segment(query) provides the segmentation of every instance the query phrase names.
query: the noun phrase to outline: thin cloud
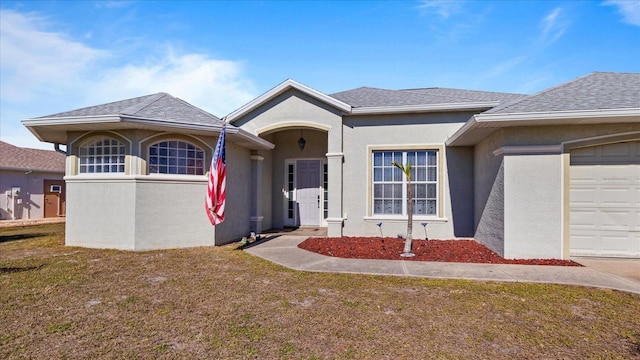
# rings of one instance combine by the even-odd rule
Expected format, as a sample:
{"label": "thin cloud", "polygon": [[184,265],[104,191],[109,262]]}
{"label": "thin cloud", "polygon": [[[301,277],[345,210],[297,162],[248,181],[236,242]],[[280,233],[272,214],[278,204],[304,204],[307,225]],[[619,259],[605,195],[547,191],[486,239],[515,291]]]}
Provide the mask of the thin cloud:
{"label": "thin cloud", "polygon": [[164,57],[141,64],[130,64],[126,66],[105,71],[97,86],[93,88],[92,93],[93,102],[99,102],[103,99],[121,99],[159,92],[167,92],[216,115],[222,116],[248,102],[255,97],[254,86],[251,81],[243,77],[241,64],[233,61],[212,59],[202,54],[175,54],[170,49]]}
{"label": "thin cloud", "polygon": [[544,17],[540,24],[542,30],[542,34],[541,36],[543,41],[550,43],[554,42],[562,36],[565,32],[568,26],[568,23],[564,17],[561,8],[554,8],[548,15]]}
{"label": "thin cloud", "polygon": [[422,15],[431,14],[436,14],[444,19],[448,19],[453,15],[460,13],[462,7],[460,1],[448,0],[424,0],[420,2],[417,8],[419,9]]}
{"label": "thin cloud", "polygon": [[133,1],[96,1],[95,3],[95,7],[98,8],[114,9],[118,9],[126,7],[131,5]]}
{"label": "thin cloud", "polygon": [[632,0],[608,0],[602,4],[616,7],[623,17],[623,21],[631,25],[640,26],[640,2]]}
{"label": "thin cloud", "polygon": [[[0,132],[3,140],[10,140],[17,145],[46,148],[47,144],[41,144],[21,125],[20,120],[93,105],[159,92],[167,92],[216,115],[222,116],[243,105],[255,97],[255,87],[252,81],[245,76],[242,63],[223,59],[215,59],[205,54],[184,52],[176,53],[168,46],[147,46],[143,52],[131,49],[125,54],[118,49],[98,49],[85,44],[86,36],[81,35],[76,39],[64,33],[52,31],[53,24],[47,17],[32,13],[22,13],[11,10],[1,10],[0,73]],[[116,44],[122,39],[113,39],[112,43]],[[158,50],[149,53],[150,48]]]}
{"label": "thin cloud", "polygon": [[0,60],[1,81],[0,98],[4,101],[27,101],[33,98],[34,90],[64,88],[70,80],[80,75],[96,62],[109,56],[108,52],[92,48],[81,43],[70,39],[63,34],[43,30],[39,24],[44,24],[48,23],[48,18],[35,14],[24,14],[9,10],[0,10],[1,21],[0,26]]}

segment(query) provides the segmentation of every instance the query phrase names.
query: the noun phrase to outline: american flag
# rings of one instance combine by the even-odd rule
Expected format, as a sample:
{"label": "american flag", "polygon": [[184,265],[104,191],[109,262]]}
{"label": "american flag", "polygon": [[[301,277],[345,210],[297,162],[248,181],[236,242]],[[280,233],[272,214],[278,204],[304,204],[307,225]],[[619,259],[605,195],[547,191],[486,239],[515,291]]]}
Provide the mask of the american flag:
{"label": "american flag", "polygon": [[223,119],[224,123],[215,149],[211,164],[209,173],[207,194],[205,203],[206,211],[212,225],[216,225],[224,221],[225,213],[226,187],[226,170],[225,145],[226,119]]}

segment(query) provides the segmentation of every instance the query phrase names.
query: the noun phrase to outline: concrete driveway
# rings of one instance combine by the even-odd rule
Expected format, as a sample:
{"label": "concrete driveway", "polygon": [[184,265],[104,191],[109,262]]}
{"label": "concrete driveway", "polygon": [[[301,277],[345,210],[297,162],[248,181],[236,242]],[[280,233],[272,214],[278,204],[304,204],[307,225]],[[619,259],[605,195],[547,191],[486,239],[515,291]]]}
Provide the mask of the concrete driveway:
{"label": "concrete driveway", "polygon": [[618,258],[579,257],[575,257],[571,259],[587,267],[601,272],[610,274],[621,277],[640,285],[640,259]]}

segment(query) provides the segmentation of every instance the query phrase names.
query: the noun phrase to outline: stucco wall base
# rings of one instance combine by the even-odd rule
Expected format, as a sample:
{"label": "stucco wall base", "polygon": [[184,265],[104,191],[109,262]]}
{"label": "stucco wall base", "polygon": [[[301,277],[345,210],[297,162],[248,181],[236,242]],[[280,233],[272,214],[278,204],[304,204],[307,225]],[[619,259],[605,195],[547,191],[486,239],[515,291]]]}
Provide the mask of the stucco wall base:
{"label": "stucco wall base", "polygon": [[178,178],[170,179],[153,179],[130,176],[123,176],[118,178],[106,179],[74,177],[67,177],[67,200],[66,245],[96,248],[106,248],[128,250],[142,250],[205,246],[214,246],[215,228],[211,226],[204,210],[203,199],[206,192],[206,177],[187,180]]}

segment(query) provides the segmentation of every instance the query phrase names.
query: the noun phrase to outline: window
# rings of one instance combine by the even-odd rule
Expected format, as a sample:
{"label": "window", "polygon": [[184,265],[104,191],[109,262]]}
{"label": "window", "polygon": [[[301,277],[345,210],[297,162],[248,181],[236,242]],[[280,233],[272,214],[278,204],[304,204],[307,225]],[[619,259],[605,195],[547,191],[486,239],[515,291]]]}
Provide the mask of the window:
{"label": "window", "polygon": [[324,162],[323,167],[323,218],[326,219],[328,218],[328,164]]}
{"label": "window", "polygon": [[410,163],[412,167],[411,176],[414,215],[437,215],[438,201],[438,150],[424,150],[420,151],[373,151],[373,215],[385,214],[402,215],[407,215],[407,183],[406,178],[400,170],[391,164],[394,161],[404,165]]}
{"label": "window", "polygon": [[79,173],[125,173],[125,148],[124,144],[112,138],[106,137],[102,137],[79,147]]}
{"label": "window", "polygon": [[294,177],[294,164],[290,162],[287,166],[287,197],[286,195],[287,201],[287,219],[294,219],[294,212],[295,208],[294,193],[295,188]]}
{"label": "window", "polygon": [[182,141],[163,141],[149,146],[149,174],[177,174],[200,175],[204,175],[205,171],[205,152],[195,145]]}

